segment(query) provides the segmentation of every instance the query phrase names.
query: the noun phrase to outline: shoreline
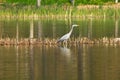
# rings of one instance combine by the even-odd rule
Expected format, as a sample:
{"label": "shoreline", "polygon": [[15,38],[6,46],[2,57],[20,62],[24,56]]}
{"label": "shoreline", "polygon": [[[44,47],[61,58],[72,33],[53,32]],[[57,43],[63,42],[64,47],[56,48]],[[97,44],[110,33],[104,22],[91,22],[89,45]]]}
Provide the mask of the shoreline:
{"label": "shoreline", "polygon": [[57,43],[57,40],[59,39],[47,39],[47,38],[43,40],[34,38],[32,39],[27,38],[18,40],[14,38],[14,39],[7,38],[5,39],[0,39],[0,46],[7,46],[5,45],[13,46],[18,45],[18,46],[22,45],[20,46],[28,45],[26,46],[33,45],[46,45],[50,46],[63,45],[69,45],[74,46],[82,44],[91,44],[95,45],[96,44],[101,45],[99,44],[108,45],[120,45],[120,38],[109,38],[105,37],[97,39],[90,39],[86,37],[84,37],[80,38],[72,39],[72,38],[67,41],[68,42],[63,42]]}

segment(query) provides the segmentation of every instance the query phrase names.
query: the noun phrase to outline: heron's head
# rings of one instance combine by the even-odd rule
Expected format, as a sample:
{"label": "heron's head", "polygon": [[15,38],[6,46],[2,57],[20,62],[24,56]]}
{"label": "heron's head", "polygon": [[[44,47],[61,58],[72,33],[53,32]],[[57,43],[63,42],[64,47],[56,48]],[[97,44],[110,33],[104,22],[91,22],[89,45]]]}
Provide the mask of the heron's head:
{"label": "heron's head", "polygon": [[73,24],[72,27],[76,27],[80,25]]}

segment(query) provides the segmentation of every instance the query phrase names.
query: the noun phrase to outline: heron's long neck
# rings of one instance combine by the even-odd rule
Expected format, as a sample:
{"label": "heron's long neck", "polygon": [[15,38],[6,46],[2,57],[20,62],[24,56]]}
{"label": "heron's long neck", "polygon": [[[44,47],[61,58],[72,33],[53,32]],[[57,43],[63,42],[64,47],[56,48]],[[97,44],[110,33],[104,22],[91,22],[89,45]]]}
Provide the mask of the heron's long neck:
{"label": "heron's long neck", "polygon": [[70,35],[72,33],[73,29],[73,27],[72,27],[69,33]]}

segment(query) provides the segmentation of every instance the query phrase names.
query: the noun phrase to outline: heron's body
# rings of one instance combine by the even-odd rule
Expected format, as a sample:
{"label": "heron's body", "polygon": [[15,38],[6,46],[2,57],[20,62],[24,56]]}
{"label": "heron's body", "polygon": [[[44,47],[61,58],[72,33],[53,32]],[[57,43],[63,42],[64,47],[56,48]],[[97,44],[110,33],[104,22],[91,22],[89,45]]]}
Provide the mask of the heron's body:
{"label": "heron's body", "polygon": [[61,37],[57,42],[61,42],[66,40],[69,39],[74,27],[79,26],[77,25],[72,25],[72,27],[70,31],[68,31],[70,32],[66,34]]}
{"label": "heron's body", "polygon": [[67,34],[66,34],[59,39],[58,42],[61,42],[68,39],[70,35],[68,32]]}

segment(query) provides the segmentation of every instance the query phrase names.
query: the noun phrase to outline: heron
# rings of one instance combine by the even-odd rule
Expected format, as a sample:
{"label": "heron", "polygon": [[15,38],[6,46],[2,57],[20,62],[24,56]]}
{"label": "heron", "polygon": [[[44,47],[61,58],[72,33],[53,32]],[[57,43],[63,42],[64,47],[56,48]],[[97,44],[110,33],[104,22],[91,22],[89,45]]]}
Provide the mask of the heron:
{"label": "heron", "polygon": [[70,29],[69,33],[66,34],[61,37],[57,42],[57,43],[62,42],[69,39],[73,30],[73,28],[79,26],[75,24],[73,24],[71,30]]}

